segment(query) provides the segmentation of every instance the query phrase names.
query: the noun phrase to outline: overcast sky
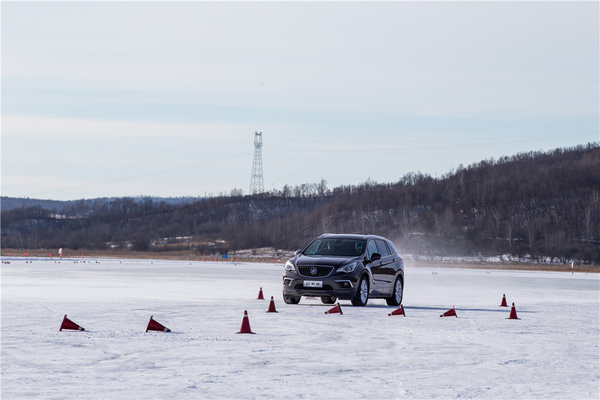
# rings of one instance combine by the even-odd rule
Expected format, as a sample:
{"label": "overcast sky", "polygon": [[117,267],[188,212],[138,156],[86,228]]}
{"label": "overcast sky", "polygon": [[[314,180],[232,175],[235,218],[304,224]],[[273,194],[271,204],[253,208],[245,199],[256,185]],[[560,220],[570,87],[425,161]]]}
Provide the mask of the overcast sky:
{"label": "overcast sky", "polygon": [[263,171],[266,191],[326,179],[329,188],[371,180],[383,183],[396,182],[407,173],[419,171],[440,177],[459,166],[525,151],[547,150],[599,141],[599,2],[583,2],[183,2],[2,2],[2,195],[51,199],[74,199],[117,196],[193,196],[216,195],[237,188],[249,193],[255,131],[263,132]]}

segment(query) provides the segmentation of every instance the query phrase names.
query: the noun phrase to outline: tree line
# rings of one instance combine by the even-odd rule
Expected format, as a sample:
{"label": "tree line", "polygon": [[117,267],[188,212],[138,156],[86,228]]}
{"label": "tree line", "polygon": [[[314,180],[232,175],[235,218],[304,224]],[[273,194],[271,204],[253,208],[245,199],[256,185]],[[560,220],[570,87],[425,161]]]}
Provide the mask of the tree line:
{"label": "tree line", "polygon": [[245,196],[238,190],[233,190],[230,195],[199,199],[183,205],[154,200],[150,197],[80,200],[59,211],[38,206],[17,208],[2,212],[2,248],[40,248],[103,249],[109,246],[133,248],[140,251],[160,251],[189,248],[199,254],[222,254],[239,250],[265,247],[292,250],[304,247],[312,238],[326,232],[349,233],[371,233],[386,236],[395,242],[400,252],[424,256],[496,256],[506,260],[529,259],[562,262],[600,263],[600,148],[597,143],[546,152],[529,152],[458,167],[438,179],[419,172],[407,174],[396,182],[384,184],[371,181],[329,189],[325,180],[317,183],[290,186],[257,195]]}

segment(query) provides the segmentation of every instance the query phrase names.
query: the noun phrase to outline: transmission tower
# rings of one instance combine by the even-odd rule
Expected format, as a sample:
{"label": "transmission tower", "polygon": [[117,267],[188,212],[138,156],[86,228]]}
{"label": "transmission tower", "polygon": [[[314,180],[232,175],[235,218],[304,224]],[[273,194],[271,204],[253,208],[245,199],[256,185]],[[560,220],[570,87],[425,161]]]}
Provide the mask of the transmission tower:
{"label": "transmission tower", "polygon": [[262,164],[262,132],[255,132],[254,145],[254,149],[255,147],[250,187],[250,194],[256,194],[263,193],[264,191],[263,171]]}

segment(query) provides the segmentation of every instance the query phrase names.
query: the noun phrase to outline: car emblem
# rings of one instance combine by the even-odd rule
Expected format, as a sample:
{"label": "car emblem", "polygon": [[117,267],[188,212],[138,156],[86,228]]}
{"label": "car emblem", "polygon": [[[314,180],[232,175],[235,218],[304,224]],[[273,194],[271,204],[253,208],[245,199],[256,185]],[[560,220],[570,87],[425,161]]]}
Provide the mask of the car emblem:
{"label": "car emblem", "polygon": [[316,275],[318,270],[317,271],[317,267],[311,267],[310,271],[311,275]]}

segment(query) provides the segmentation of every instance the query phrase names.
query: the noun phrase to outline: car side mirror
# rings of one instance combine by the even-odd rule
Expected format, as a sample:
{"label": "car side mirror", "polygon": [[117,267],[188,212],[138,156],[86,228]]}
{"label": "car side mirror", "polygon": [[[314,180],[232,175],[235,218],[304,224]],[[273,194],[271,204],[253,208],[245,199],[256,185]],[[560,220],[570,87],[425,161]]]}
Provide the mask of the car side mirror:
{"label": "car side mirror", "polygon": [[302,250],[297,250],[294,252],[294,256],[299,255],[297,254],[301,253]]}
{"label": "car side mirror", "polygon": [[381,259],[381,254],[377,253],[373,253],[370,260],[368,261],[371,262],[371,263],[380,259]]}

